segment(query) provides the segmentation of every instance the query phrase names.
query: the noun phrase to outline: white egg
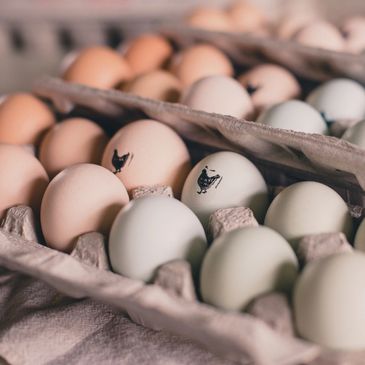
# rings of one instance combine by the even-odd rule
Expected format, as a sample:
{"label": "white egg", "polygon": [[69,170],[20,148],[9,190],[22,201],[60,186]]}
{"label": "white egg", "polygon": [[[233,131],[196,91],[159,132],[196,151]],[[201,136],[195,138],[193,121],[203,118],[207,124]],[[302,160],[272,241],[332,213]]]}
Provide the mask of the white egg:
{"label": "white egg", "polygon": [[297,330],[302,337],[325,347],[337,350],[365,350],[365,317],[364,313],[365,303],[365,255],[360,252],[333,255],[307,265],[298,280],[294,293],[294,305]]}
{"label": "white egg", "polygon": [[201,292],[204,301],[218,307],[230,310],[243,310],[251,300],[260,295],[272,291],[289,291],[292,287],[297,276],[298,265],[296,257],[288,242],[276,232],[266,227],[248,227],[235,230],[221,236],[213,242],[204,259],[201,272]]}
{"label": "white egg", "polygon": [[272,106],[261,114],[256,122],[265,124],[275,128],[285,129],[300,132],[322,134],[327,134],[327,126],[320,113],[308,104],[298,100],[291,100]]}
{"label": "white egg", "polygon": [[363,86],[357,82],[349,79],[341,78],[337,79],[334,79],[324,83],[311,92],[306,101],[320,112],[328,122],[333,122],[339,120],[362,120],[365,116],[365,92]]}
{"label": "white egg", "polygon": [[157,268],[163,264],[176,259],[186,259],[191,263],[194,273],[198,270],[207,246],[204,229],[195,214],[178,200],[164,196],[151,196],[131,201],[117,216],[112,227],[109,240],[109,255],[111,264],[114,271],[128,277],[146,281],[152,280]]}
{"label": "white egg", "polygon": [[356,233],[354,241],[354,245],[356,249],[361,251],[365,252],[365,219],[363,219]]}
{"label": "white egg", "polygon": [[188,176],[185,182],[182,193],[182,202],[195,212],[195,213],[207,229],[210,215],[217,209],[241,206],[250,207],[253,211],[256,219],[262,220],[266,210],[268,202],[268,195],[266,183],[258,169],[246,158],[236,153],[230,152],[218,152],[208,156],[196,164]]}
{"label": "white egg", "polygon": [[342,139],[347,141],[360,147],[365,149],[365,120],[362,120],[346,130],[342,137]]}
{"label": "white egg", "polygon": [[275,230],[295,246],[301,238],[306,235],[336,232],[344,232],[349,240],[352,234],[352,222],[347,205],[338,193],[326,185],[320,183],[309,181],[294,184],[286,188],[275,197],[268,210],[265,219],[265,225]]}

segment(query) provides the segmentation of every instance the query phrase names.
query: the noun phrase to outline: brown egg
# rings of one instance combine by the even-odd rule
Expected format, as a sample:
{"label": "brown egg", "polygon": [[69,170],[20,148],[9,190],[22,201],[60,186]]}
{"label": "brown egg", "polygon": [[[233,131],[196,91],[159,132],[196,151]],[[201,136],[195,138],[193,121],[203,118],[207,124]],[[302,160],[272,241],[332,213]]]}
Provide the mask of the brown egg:
{"label": "brown egg", "polygon": [[277,37],[281,39],[291,39],[300,29],[309,24],[319,20],[315,15],[305,12],[298,13],[286,15],[279,21],[275,32]]}
{"label": "brown egg", "polygon": [[263,12],[257,7],[245,0],[240,0],[235,2],[227,8],[227,13],[236,31],[241,32],[260,32],[267,27],[268,23],[267,19]]}
{"label": "brown egg", "polygon": [[67,81],[86,85],[92,87],[104,89],[112,88],[124,81],[129,80],[132,76],[132,70],[124,58],[117,52],[110,48],[102,46],[95,46],[93,47],[86,48],[79,52],[77,56],[63,74],[63,78]]}
{"label": "brown egg", "polygon": [[344,51],[346,46],[345,41],[341,33],[335,26],[328,22],[324,21],[317,21],[309,24],[305,26],[292,38],[299,43],[307,46],[335,51]]}
{"label": "brown egg", "polygon": [[34,96],[28,93],[15,93],[4,98],[0,105],[0,143],[15,144],[33,144],[37,145],[40,141],[43,135],[55,122],[55,117],[47,105]]}
{"label": "brown egg", "polygon": [[353,53],[362,53],[365,49],[365,16],[355,16],[349,18],[342,24],[341,31],[343,32],[346,42],[346,51]]}
{"label": "brown egg", "polygon": [[214,8],[207,8],[199,8],[195,10],[188,16],[187,20],[187,24],[193,27],[213,31],[219,31],[230,32],[235,31],[231,20],[224,11]]}
{"label": "brown egg", "polygon": [[175,102],[179,100],[181,91],[181,83],[175,76],[168,72],[163,70],[156,70],[142,75],[138,77],[126,86],[125,91],[143,97],[162,101]]}
{"label": "brown egg", "polygon": [[0,219],[3,217],[6,210],[11,207],[20,204],[32,207],[38,215],[42,197],[49,181],[47,174],[40,162],[22,147],[13,145],[0,144]]}
{"label": "brown egg", "polygon": [[81,118],[71,118],[63,121],[52,128],[45,136],[40,146],[39,158],[50,177],[54,177],[58,173],[68,167],[80,163],[89,163],[100,164],[103,152],[108,140],[108,139],[102,128],[95,123],[89,120]]}
{"label": "brown egg", "polygon": [[253,68],[239,77],[238,81],[247,89],[251,96],[252,101],[256,111],[260,113],[265,109],[275,104],[298,97],[301,92],[300,86],[295,77],[286,69],[280,66],[272,64],[263,64]]}
{"label": "brown egg", "polygon": [[217,48],[207,44],[198,44],[190,47],[182,51],[174,57],[171,68],[171,70],[181,81],[184,87],[190,85],[199,79],[208,76],[217,75],[232,76],[234,71],[231,62],[225,54]]}
{"label": "brown egg", "polygon": [[122,49],[122,53],[132,69],[135,76],[163,67],[167,63],[173,52],[172,46],[170,44],[164,37],[156,34],[144,34],[127,43]]}

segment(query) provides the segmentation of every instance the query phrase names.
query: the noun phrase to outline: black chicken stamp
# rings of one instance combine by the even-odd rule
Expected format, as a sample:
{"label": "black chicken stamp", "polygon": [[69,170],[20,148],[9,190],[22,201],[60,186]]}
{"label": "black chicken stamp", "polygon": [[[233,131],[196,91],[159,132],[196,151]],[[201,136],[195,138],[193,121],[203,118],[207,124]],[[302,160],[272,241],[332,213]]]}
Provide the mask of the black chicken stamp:
{"label": "black chicken stamp", "polygon": [[218,174],[217,174],[210,176],[208,175],[208,171],[215,173],[216,171],[217,170],[212,170],[207,167],[209,166],[205,166],[198,178],[197,183],[200,189],[200,190],[196,192],[199,194],[205,194],[211,187],[215,186],[215,189],[217,189],[223,178],[224,177]]}
{"label": "black chicken stamp", "polygon": [[129,166],[131,162],[134,156],[134,155],[128,152],[128,153],[121,156],[118,155],[118,150],[114,148],[114,152],[112,158],[112,164],[115,170],[115,171],[112,172],[115,174],[120,173],[122,169],[126,164],[129,159],[129,164],[128,164]]}

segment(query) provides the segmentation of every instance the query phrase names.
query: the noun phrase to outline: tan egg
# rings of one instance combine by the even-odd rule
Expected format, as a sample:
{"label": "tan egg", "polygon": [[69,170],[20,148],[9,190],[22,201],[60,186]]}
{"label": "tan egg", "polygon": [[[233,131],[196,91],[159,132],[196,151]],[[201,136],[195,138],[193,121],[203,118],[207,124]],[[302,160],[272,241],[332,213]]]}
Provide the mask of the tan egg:
{"label": "tan egg", "polygon": [[181,90],[181,83],[175,76],[170,73],[166,71],[161,70],[157,70],[141,75],[131,82],[124,90],[136,95],[143,97],[163,101],[174,102],[178,101],[180,96]]}
{"label": "tan egg", "polygon": [[180,136],[170,128],[163,124],[153,120],[140,120],[127,125],[119,130],[110,141],[106,148],[103,156],[102,165],[116,174],[116,175],[124,184],[129,191],[141,186],[156,185],[167,185],[172,187],[175,196],[180,196],[183,184],[191,168],[190,156],[186,146]]}
{"label": "tan egg", "polygon": [[324,21],[317,21],[309,24],[303,27],[293,38],[295,41],[306,46],[324,49],[341,52],[345,50],[346,45],[345,40],[339,30],[335,26],[328,22]]}
{"label": "tan egg", "polygon": [[39,158],[51,178],[67,167],[80,163],[89,163],[100,164],[103,152],[108,140],[108,139],[102,128],[95,123],[89,120],[81,118],[72,118],[64,121],[56,125],[47,133],[40,146]]}
{"label": "tan egg", "polygon": [[365,49],[365,17],[361,16],[355,16],[347,19],[342,25],[341,30],[344,35],[346,42],[346,51],[353,53],[362,53]]}
{"label": "tan egg", "polygon": [[31,206],[38,215],[42,197],[49,181],[47,174],[40,162],[22,147],[13,145],[0,144],[0,219],[3,217],[6,210],[11,207],[19,204]]}
{"label": "tan egg", "polygon": [[67,168],[57,175],[49,184],[43,198],[41,208],[41,227],[48,246],[61,251],[71,252],[77,237],[88,232],[97,231],[108,236],[112,224],[115,217],[123,206],[128,203],[129,199],[126,189],[119,179],[108,170],[100,166],[92,164],[79,164]]}
{"label": "tan egg", "polygon": [[234,31],[234,28],[230,18],[229,18],[225,12],[219,9],[205,7],[203,8],[199,8],[195,10],[188,16],[187,20],[187,24],[193,27],[213,31],[219,31],[230,32]]}
{"label": "tan egg", "polygon": [[207,44],[200,44],[189,47],[177,54],[173,60],[171,70],[181,81],[184,87],[190,85],[199,79],[209,76],[216,75],[233,76],[233,67],[228,57],[221,51],[215,47]]}
{"label": "tan egg", "polygon": [[263,64],[253,68],[239,77],[238,80],[247,90],[251,96],[254,107],[257,112],[260,112],[269,107],[275,104],[295,98],[296,98],[300,95],[301,91],[300,85],[294,76],[286,69],[280,66],[272,64]]}
{"label": "tan egg", "polygon": [[102,46],[95,46],[81,50],[63,74],[63,78],[67,81],[86,85],[92,87],[104,89],[112,88],[124,81],[129,80],[132,76],[132,70],[122,55],[110,48]]}
{"label": "tan egg", "polygon": [[245,0],[240,0],[235,2],[227,8],[227,13],[236,31],[241,32],[260,32],[268,26],[268,22],[266,17],[262,11],[257,7]]}
{"label": "tan egg", "polygon": [[296,14],[285,15],[278,23],[275,33],[278,38],[283,39],[291,39],[300,29],[309,24],[319,20],[314,15],[306,13],[294,13]]}
{"label": "tan egg", "polygon": [[47,105],[34,96],[28,93],[17,93],[6,96],[0,104],[0,143],[15,144],[33,144],[37,145],[46,131],[55,124],[55,117]]}
{"label": "tan egg", "polygon": [[135,76],[157,69],[162,68],[167,63],[173,52],[172,46],[170,44],[164,37],[156,34],[144,34],[130,41],[126,46],[122,48],[122,53],[132,69]]}

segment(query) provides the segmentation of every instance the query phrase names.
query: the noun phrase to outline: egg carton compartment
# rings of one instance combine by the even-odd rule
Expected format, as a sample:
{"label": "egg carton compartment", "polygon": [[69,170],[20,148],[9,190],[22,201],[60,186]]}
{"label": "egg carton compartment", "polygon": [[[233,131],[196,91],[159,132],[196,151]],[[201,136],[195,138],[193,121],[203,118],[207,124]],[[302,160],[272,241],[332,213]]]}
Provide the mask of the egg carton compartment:
{"label": "egg carton compartment", "polygon": [[261,124],[237,119],[230,117],[193,110],[183,105],[157,101],[146,99],[123,92],[114,90],[99,90],[79,85],[68,83],[59,79],[45,78],[37,83],[34,89],[37,94],[53,101],[54,105],[62,112],[68,113],[76,107],[82,107],[106,116],[113,117],[122,124],[122,115],[126,115],[131,111],[139,111],[151,118],[156,119],[170,126],[186,139],[193,142],[213,148],[229,150],[245,154],[261,169],[270,185],[277,186],[282,186],[301,180],[313,180],[322,182],[336,189],[349,204],[362,207],[364,203],[365,176],[363,167],[365,162],[365,151],[358,147],[334,137],[277,129]]}

